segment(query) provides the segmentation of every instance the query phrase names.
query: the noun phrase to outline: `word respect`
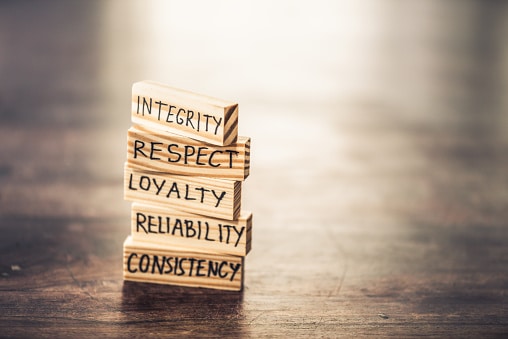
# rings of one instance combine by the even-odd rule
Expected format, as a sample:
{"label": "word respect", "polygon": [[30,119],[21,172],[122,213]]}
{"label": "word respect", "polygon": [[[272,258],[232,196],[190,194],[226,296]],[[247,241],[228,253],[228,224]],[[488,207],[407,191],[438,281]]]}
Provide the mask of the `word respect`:
{"label": "word respect", "polygon": [[[182,145],[175,143],[166,144],[161,142],[146,142],[142,140],[136,139],[133,144],[133,158],[136,159],[139,157],[149,158],[151,160],[164,160],[171,163],[175,163],[182,162],[186,165],[191,163],[200,166],[223,167],[233,168],[234,159],[238,158],[239,152],[235,150],[227,149],[218,149],[205,146]],[[162,153],[167,156],[163,159],[161,157]]]}

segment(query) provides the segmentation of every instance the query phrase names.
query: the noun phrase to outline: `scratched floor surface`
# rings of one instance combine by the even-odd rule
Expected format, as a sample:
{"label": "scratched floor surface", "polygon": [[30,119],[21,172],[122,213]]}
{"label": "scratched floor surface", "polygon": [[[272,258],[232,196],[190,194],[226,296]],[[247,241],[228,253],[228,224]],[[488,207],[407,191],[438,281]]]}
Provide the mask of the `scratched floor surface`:
{"label": "scratched floor surface", "polygon": [[[497,336],[508,335],[508,140],[507,65],[508,6],[500,2],[311,2],[258,2],[246,6],[230,2],[187,4],[172,2],[10,2],[0,2],[0,325],[1,337],[156,337],[189,335],[195,337],[292,337],[410,336],[459,337]],[[243,186],[242,207],[254,212],[252,252],[246,258],[245,285],[243,293],[122,282],[122,244],[129,231],[130,205],[123,200],[123,164],[125,160],[131,83],[147,78],[240,103],[239,134],[252,137],[251,174]]]}

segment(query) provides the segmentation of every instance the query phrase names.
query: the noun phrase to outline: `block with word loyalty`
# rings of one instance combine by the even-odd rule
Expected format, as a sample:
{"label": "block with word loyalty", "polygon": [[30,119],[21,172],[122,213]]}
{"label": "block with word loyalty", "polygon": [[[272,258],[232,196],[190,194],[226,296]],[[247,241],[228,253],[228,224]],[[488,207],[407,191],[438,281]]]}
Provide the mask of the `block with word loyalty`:
{"label": "block with word loyalty", "polygon": [[244,257],[221,254],[201,253],[189,251],[176,251],[160,245],[136,241],[129,235],[124,243],[123,276],[125,280],[153,283],[177,285],[239,291],[243,286]]}
{"label": "block with word loyalty", "polygon": [[132,91],[132,103],[131,116],[134,123],[174,133],[216,145],[228,145],[236,141],[238,130],[238,104],[231,102],[174,88],[163,84],[151,81],[142,81],[133,84]]}
{"label": "block with word loyalty", "polygon": [[171,175],[166,173],[144,171],[131,168],[126,163],[124,175],[124,198],[130,201],[151,204],[157,204],[186,212],[230,220],[237,220],[240,214],[242,181],[237,181],[200,177]]}
{"label": "block with word loyalty", "polygon": [[244,137],[239,137],[236,143],[226,146],[218,146],[202,143],[190,138],[184,137],[171,133],[162,133],[139,126],[133,126],[128,130],[127,155],[127,161],[130,166],[142,169],[182,175],[188,175],[210,177],[237,180],[243,180],[249,175],[250,163],[250,138]]}
{"label": "block with word loyalty", "polygon": [[222,253],[241,256],[246,256],[251,248],[252,212],[242,211],[238,220],[233,221],[206,217],[152,205],[133,203],[131,211],[131,234],[133,239],[137,241],[143,241],[168,245],[172,247],[177,247],[191,249],[196,251]]}

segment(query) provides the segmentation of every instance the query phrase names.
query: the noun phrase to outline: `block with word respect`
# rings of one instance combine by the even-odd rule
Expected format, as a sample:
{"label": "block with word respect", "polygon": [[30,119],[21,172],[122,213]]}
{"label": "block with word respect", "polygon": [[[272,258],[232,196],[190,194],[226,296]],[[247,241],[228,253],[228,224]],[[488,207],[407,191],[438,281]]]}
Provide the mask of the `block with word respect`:
{"label": "block with word respect", "polygon": [[133,123],[167,131],[219,146],[228,145],[236,141],[238,130],[238,104],[231,102],[175,88],[159,83],[151,81],[142,81],[133,84],[132,91],[132,102],[131,117]]}
{"label": "block with word respect", "polygon": [[129,235],[124,243],[123,276],[125,280],[153,283],[177,285],[239,291],[243,286],[244,258],[225,254],[205,253],[177,250],[173,250],[165,246],[136,241]]}
{"label": "block with word respect", "polygon": [[131,235],[133,240],[157,243],[174,248],[178,247],[203,252],[221,253],[242,256],[246,256],[251,248],[252,212],[242,211],[238,220],[233,221],[206,217],[152,205],[133,203],[131,211]]}
{"label": "block with word respect", "polygon": [[140,126],[133,126],[128,130],[127,151],[127,161],[130,166],[146,170],[164,172],[181,175],[201,176],[237,180],[243,180],[249,175],[250,163],[250,138],[244,137],[238,137],[237,142],[227,146],[217,146],[203,143],[187,137],[183,137],[172,133],[163,133]]}
{"label": "block with word respect", "polygon": [[159,205],[180,210],[186,212],[230,220],[237,220],[240,214],[242,182],[229,180],[201,177],[172,175],[167,173],[144,171],[131,168],[126,163],[124,175],[124,196],[126,200],[143,203]]}

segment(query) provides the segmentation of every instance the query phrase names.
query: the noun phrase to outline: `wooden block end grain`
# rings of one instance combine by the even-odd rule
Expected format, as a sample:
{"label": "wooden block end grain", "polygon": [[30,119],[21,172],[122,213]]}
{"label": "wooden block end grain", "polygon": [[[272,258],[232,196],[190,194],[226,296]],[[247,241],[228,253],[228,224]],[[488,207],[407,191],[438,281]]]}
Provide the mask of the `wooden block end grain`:
{"label": "wooden block end grain", "polygon": [[249,174],[250,166],[250,137],[238,137],[237,142],[226,146],[217,146],[203,143],[187,137],[183,137],[172,133],[166,133],[140,126],[133,126],[128,130],[127,151],[127,160],[129,165],[141,169],[183,175],[199,176],[235,180],[245,180]]}
{"label": "wooden block end grain", "polygon": [[134,169],[125,164],[124,181],[124,198],[129,201],[142,203],[153,204],[180,210],[184,212],[208,216],[221,219],[236,220],[240,216],[241,204],[241,193],[242,181],[237,181],[200,177],[174,175],[165,173],[145,171]]}
{"label": "wooden block end grain", "polygon": [[231,102],[175,88],[154,81],[141,81],[133,84],[132,93],[131,117],[133,123],[142,125],[181,135],[212,144],[222,146],[236,142],[238,131],[238,103]]}
{"label": "wooden block end grain", "polygon": [[134,241],[130,235],[124,243],[123,276],[125,280],[141,282],[187,286],[239,291],[243,288],[244,266],[244,257],[221,254],[213,254],[174,250],[164,246]]}
{"label": "wooden block end grain", "polygon": [[238,220],[233,221],[207,217],[183,212],[157,206],[138,203],[133,203],[131,210],[131,235],[134,240],[160,244],[172,247],[184,248],[195,251],[214,253],[221,253],[239,256],[246,256],[251,248],[252,212],[242,211]]}

